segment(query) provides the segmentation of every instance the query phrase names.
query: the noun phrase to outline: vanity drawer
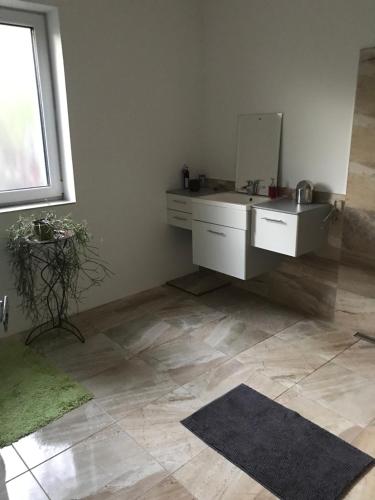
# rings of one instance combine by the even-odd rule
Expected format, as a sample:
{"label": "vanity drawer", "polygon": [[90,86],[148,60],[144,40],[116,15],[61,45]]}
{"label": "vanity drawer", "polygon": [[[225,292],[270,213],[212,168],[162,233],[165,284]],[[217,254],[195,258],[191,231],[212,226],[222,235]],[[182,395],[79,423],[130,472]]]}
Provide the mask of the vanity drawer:
{"label": "vanity drawer", "polygon": [[248,228],[248,216],[249,212],[245,210],[239,210],[235,208],[210,205],[203,203],[198,199],[195,199],[192,204],[192,208],[193,220],[204,222],[245,230]]}
{"label": "vanity drawer", "polygon": [[167,208],[171,210],[182,211],[180,212],[191,213],[192,211],[192,202],[191,197],[187,196],[176,195],[168,193],[167,196]]}
{"label": "vanity drawer", "polygon": [[246,259],[247,231],[207,223],[193,220],[192,224],[193,232],[193,263],[216,271],[242,279],[246,279]]}
{"label": "vanity drawer", "polygon": [[192,218],[191,214],[182,212],[181,211],[171,210],[167,209],[167,221],[169,225],[171,225],[190,230],[192,229]]}
{"label": "vanity drawer", "polygon": [[253,208],[252,213],[251,238],[251,244],[255,247],[287,255],[292,256],[297,256],[298,227],[298,215],[289,214],[276,211],[266,210],[257,208]]}

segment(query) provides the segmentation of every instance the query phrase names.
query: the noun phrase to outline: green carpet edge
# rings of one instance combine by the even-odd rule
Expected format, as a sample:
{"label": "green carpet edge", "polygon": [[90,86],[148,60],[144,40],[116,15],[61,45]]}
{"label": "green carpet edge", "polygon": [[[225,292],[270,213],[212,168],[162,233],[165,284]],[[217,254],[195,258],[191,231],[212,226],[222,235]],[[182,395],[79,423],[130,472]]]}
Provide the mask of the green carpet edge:
{"label": "green carpet edge", "polygon": [[[8,446],[22,438],[35,432],[52,422],[60,418],[71,411],[81,406],[90,400],[94,399],[94,395],[90,392],[81,384],[75,380],[68,374],[64,372],[51,363],[51,361],[42,354],[25,345],[17,339],[10,337],[0,340],[0,350],[4,344],[8,344],[7,348],[11,348],[13,356],[17,356],[17,351],[20,356],[24,356],[33,363],[36,364],[50,375],[56,376],[61,384],[66,383],[70,383],[70,388],[76,391],[77,395],[61,407],[56,407],[56,411],[50,415],[45,417],[40,416],[38,422],[32,422],[25,426],[24,430],[20,431],[19,428],[3,433],[4,429],[0,424],[0,448]],[[4,414],[0,416],[0,421],[4,418]]]}

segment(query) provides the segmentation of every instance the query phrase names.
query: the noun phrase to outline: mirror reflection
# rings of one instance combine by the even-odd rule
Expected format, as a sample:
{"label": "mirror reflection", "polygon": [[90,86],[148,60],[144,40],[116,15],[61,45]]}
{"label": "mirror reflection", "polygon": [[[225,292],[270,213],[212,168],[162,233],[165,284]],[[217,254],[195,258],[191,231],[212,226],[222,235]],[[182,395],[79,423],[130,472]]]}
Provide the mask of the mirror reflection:
{"label": "mirror reflection", "polygon": [[268,189],[272,184],[277,185],[279,164],[280,145],[282,118],[282,113],[270,113],[268,114],[257,114],[239,115],[238,121],[237,140],[236,181],[235,188],[237,192],[264,195],[268,195]]}

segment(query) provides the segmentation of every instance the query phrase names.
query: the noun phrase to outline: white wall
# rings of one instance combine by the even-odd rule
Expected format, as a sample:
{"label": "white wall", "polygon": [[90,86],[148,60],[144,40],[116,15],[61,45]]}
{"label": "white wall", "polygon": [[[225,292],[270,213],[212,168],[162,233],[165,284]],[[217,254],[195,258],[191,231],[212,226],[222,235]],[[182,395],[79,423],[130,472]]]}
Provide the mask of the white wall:
{"label": "white wall", "polygon": [[330,190],[337,193],[345,193],[358,60],[360,47],[375,46],[375,0],[206,0],[204,6],[205,60],[204,133],[204,161],[211,176],[234,180],[236,122],[238,114],[257,112],[285,112],[282,158],[282,183],[293,188],[300,179],[307,178],[318,184],[321,190]]}
{"label": "white wall", "polygon": [[[234,180],[236,119],[239,113],[282,111],[285,115],[282,160],[282,182],[292,187],[302,178],[308,178],[337,193],[345,192],[359,47],[375,45],[375,1],[368,0],[42,0],[61,6],[61,19],[73,153],[78,204],[59,212],[70,212],[78,219],[86,219],[104,257],[117,275],[101,287],[92,291],[83,308],[88,308],[159,284],[191,270],[191,234],[165,225],[165,189],[180,184],[180,165],[185,162],[194,166],[205,165],[208,175]],[[5,250],[6,229],[16,218],[18,214],[0,214],[0,293],[9,293],[12,301],[11,327],[13,332],[26,326],[21,314],[15,312],[16,301]]]}
{"label": "white wall", "polygon": [[[116,275],[100,288],[93,289],[83,308],[92,307],[163,283],[167,280],[192,271],[191,236],[188,232],[168,227],[165,222],[165,190],[180,183],[180,166],[185,162],[196,165],[200,157],[201,63],[201,14],[198,0],[64,0],[49,3],[61,4],[60,18],[62,31],[77,198],[77,204],[58,211],[72,213],[77,220],[86,219],[104,257]],[[17,308],[5,250],[6,228],[15,221],[18,214],[0,214],[0,293],[9,293],[12,302],[11,332],[27,326]]]}

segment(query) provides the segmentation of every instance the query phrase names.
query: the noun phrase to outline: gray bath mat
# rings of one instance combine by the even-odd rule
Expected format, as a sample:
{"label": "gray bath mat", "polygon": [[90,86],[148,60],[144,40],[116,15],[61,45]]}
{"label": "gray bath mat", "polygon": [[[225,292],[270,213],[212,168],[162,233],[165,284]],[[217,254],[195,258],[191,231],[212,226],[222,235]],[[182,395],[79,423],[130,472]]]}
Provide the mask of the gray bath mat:
{"label": "gray bath mat", "polygon": [[273,401],[245,385],[242,384],[196,412],[181,422],[187,428],[214,449],[281,499],[286,500],[335,500],[341,498],[356,479],[374,463],[374,459],[296,413]]}
{"label": "gray bath mat", "polygon": [[198,271],[167,282],[167,284],[174,287],[197,296],[200,296],[230,284],[230,279],[225,275],[205,269],[201,269]]}

